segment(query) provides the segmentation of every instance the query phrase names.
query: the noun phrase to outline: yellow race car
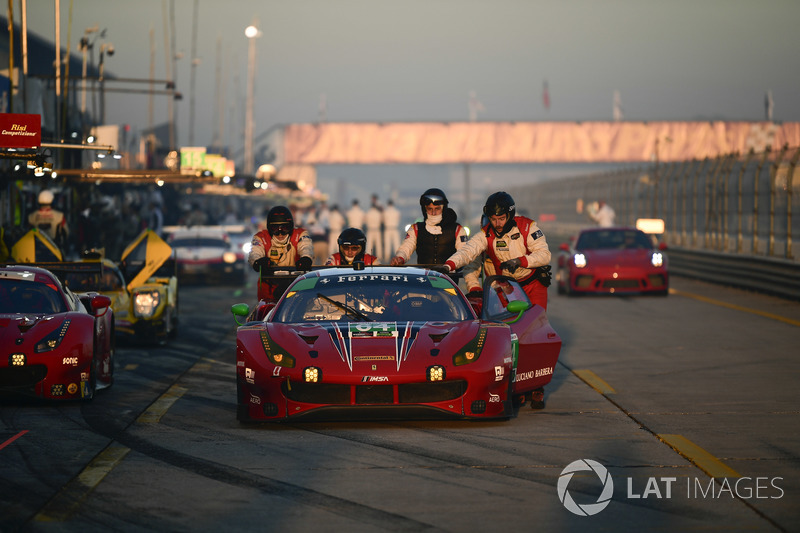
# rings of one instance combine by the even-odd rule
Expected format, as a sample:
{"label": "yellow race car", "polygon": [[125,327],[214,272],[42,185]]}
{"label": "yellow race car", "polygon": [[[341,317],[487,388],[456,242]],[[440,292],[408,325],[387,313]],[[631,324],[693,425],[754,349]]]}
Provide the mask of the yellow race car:
{"label": "yellow race car", "polygon": [[173,251],[171,247],[153,231],[146,229],[124,250],[118,268],[112,262],[112,267],[104,270],[104,283],[99,292],[118,299],[118,305],[111,304],[116,314],[116,330],[118,334],[127,334],[143,340],[162,342],[177,335],[178,319],[178,282]]}
{"label": "yellow race car", "polygon": [[172,248],[151,230],[145,230],[124,250],[119,265],[97,253],[89,252],[84,255],[83,261],[100,261],[102,265],[101,274],[90,278],[79,278],[75,272],[67,276],[70,286],[88,287],[110,297],[115,314],[115,324],[117,335],[149,342],[163,342],[176,335],[178,323],[178,282]]}

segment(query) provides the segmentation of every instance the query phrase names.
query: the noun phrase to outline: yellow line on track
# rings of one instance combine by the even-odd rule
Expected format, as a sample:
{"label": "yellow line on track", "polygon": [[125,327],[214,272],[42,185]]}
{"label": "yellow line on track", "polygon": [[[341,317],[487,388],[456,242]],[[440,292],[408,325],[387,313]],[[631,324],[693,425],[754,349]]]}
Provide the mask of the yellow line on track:
{"label": "yellow line on track", "polygon": [[158,423],[162,417],[166,412],[188,389],[174,385],[158,399],[141,415],[137,418],[137,422],[142,423]]}
{"label": "yellow line on track", "polygon": [[715,305],[753,314],[779,321],[800,327],[800,321],[792,319],[775,314],[746,307],[690,293],[673,289],[669,289],[670,294],[674,294],[694,299]]}
{"label": "yellow line on track", "polygon": [[34,521],[47,522],[58,522],[68,520],[80,506],[82,502],[106,476],[109,472],[121,462],[131,449],[121,445],[112,444],[96,457],[92,461],[78,476],[70,482],[34,517]]}
{"label": "yellow line on track", "polygon": [[713,478],[739,478],[741,475],[708,452],[702,448],[680,435],[672,434],[658,434],[657,437],[674,449],[674,450],[697,466]]}
{"label": "yellow line on track", "polygon": [[614,388],[590,370],[580,369],[578,370],[574,370],[573,373],[601,394],[615,394],[616,392]]}

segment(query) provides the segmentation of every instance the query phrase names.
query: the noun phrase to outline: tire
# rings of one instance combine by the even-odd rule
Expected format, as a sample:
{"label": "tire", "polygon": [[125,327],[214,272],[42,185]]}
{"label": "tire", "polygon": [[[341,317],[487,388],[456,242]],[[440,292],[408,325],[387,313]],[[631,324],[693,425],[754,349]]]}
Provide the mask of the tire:
{"label": "tire", "polygon": [[84,386],[82,401],[89,402],[93,400],[97,389],[97,385],[96,381],[97,377],[97,360],[96,356],[93,356],[89,369],[90,374],[88,380]]}
{"label": "tire", "polygon": [[245,424],[252,423],[248,413],[248,404],[244,403],[242,398],[243,392],[241,384],[239,379],[237,375],[236,384],[236,389],[237,411],[236,417],[239,422]]}
{"label": "tire", "polygon": [[106,388],[111,388],[114,383],[114,376],[116,368],[116,332],[112,330],[110,338],[110,344],[109,365],[110,371],[109,382]]}

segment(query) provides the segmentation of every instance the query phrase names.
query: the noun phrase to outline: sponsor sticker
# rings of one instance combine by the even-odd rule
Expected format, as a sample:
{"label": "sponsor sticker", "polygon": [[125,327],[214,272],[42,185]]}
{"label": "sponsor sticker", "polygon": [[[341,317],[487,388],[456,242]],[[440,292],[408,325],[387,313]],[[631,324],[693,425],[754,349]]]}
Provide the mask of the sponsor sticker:
{"label": "sponsor sticker", "polygon": [[361,283],[375,281],[409,282],[408,275],[372,274],[362,274],[360,275],[355,275],[337,276],[336,281],[338,283]]}

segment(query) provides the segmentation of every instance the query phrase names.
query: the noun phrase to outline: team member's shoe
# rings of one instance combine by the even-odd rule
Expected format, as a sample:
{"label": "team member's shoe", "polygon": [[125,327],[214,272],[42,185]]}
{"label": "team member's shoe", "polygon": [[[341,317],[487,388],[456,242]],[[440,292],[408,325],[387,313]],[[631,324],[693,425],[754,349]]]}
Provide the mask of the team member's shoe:
{"label": "team member's shoe", "polygon": [[543,409],[545,406],[544,395],[544,391],[541,387],[531,392],[531,409]]}

